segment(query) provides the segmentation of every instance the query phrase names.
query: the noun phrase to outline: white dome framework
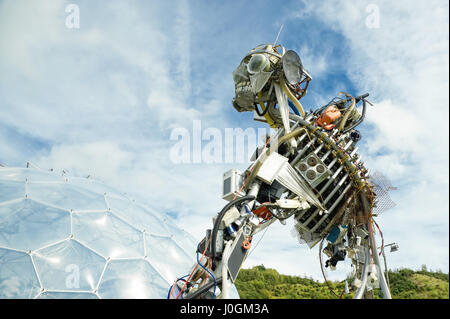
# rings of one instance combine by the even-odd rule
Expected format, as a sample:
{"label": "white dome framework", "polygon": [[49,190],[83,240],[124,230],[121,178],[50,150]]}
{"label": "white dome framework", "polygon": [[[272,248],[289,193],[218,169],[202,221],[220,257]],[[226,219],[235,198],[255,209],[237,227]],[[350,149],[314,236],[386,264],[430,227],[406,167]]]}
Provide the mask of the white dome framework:
{"label": "white dome framework", "polygon": [[0,298],[166,298],[169,288],[180,273],[188,273],[196,247],[195,239],[186,232],[180,229],[165,214],[159,214],[100,182],[87,178],[78,178],[30,168],[0,168]]}

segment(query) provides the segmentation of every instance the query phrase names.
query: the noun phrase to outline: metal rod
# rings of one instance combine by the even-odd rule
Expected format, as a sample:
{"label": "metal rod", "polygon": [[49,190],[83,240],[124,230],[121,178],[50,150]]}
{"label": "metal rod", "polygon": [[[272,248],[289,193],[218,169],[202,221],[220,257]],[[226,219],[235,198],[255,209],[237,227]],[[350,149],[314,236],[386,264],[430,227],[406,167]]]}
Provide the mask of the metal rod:
{"label": "metal rod", "polygon": [[307,144],[306,145],[298,154],[294,159],[291,164],[293,167],[300,159],[300,158],[307,149],[317,140],[317,137],[315,137]]}
{"label": "metal rod", "polygon": [[382,291],[384,300],[385,299],[392,299],[392,297],[387,283],[384,274],[381,270],[380,260],[379,259],[376,244],[375,236],[372,226],[370,230],[372,232],[371,236],[369,236],[370,240],[372,243],[372,247],[373,251],[372,252],[374,257],[374,261],[377,266],[378,274],[380,282],[380,287]]}
{"label": "metal rod", "polygon": [[233,241],[231,240],[226,243],[226,245],[223,254],[221,274],[222,272],[222,288],[221,299],[229,299],[228,295],[229,291],[228,286],[229,288],[228,279],[227,264],[229,257],[229,252]]}
{"label": "metal rod", "polygon": [[365,248],[365,259],[364,266],[362,270],[361,286],[358,289],[355,294],[354,299],[362,299],[364,293],[367,285],[368,271],[369,257],[369,253],[367,248]]}
{"label": "metal rod", "polygon": [[316,224],[311,230],[311,232],[314,232],[330,215],[330,214],[339,203],[342,199],[345,194],[351,186],[350,182],[347,186],[330,208],[328,212],[329,213],[324,214],[324,215]]}
{"label": "metal rod", "polygon": [[326,190],[335,179],[342,170],[343,168],[343,166],[342,166],[338,168],[335,173],[331,176],[329,180],[322,188],[319,192],[320,196]]}
{"label": "metal rod", "polygon": [[[324,206],[332,197],[344,182],[347,177],[348,177],[349,173],[347,173],[339,182],[333,190],[326,198],[323,203]],[[320,211],[320,210],[318,207],[316,210],[303,224],[306,226],[311,222],[313,218],[315,218]]]}

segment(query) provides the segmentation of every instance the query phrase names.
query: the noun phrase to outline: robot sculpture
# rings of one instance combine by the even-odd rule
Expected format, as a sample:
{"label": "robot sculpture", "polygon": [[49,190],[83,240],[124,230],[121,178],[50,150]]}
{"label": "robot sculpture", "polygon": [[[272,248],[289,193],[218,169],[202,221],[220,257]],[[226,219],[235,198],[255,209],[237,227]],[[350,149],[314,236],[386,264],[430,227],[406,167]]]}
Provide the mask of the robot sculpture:
{"label": "robot sculpture", "polygon": [[[235,88],[234,108],[239,112],[254,112],[254,119],[265,122],[277,132],[273,136],[267,137],[265,145],[257,149],[251,159],[252,163],[244,173],[233,169],[223,175],[223,198],[230,202],[213,218],[213,225],[197,248],[197,261],[188,275],[175,281],[169,291],[169,298],[230,298],[230,288],[236,279],[251,246],[253,236],[277,221],[283,222],[291,217],[295,219],[295,229],[301,239],[311,248],[319,243],[320,255],[327,255],[325,267],[335,268],[338,262],[348,258],[352,260],[353,278],[352,287],[356,290],[355,299],[363,298],[366,291],[373,287],[380,288],[384,298],[392,298],[381,267],[375,239],[373,211],[377,204],[377,196],[367,170],[362,162],[356,146],[362,135],[355,129],[364,119],[368,102],[366,94],[355,97],[342,92],[327,104],[314,111],[306,112],[299,101],[306,93],[311,77],[304,68],[298,54],[279,45],[259,45],[247,53],[233,73]],[[357,108],[358,104],[362,105],[362,112]]]}

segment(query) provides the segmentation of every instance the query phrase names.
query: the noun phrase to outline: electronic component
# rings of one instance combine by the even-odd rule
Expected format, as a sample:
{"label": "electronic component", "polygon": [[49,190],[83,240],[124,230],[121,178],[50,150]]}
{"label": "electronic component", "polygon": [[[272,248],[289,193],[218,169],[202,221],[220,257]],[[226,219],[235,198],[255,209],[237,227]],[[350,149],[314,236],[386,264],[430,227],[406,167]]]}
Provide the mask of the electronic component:
{"label": "electronic component", "polygon": [[317,186],[331,175],[331,171],[327,167],[323,161],[313,152],[309,154],[295,166],[303,178],[310,184],[312,188],[316,188]]}
{"label": "electronic component", "polygon": [[277,181],[275,179],[271,185],[264,183],[261,184],[261,185],[259,193],[257,198],[258,202],[272,202],[275,200],[279,199],[286,190],[286,188]]}
{"label": "electronic component", "polygon": [[273,152],[265,159],[256,176],[266,183],[271,185],[274,180],[278,175],[278,173],[282,168],[284,164],[289,160],[285,157],[275,152]]}
{"label": "electronic component", "polygon": [[[234,221],[240,217],[240,214],[235,205],[228,210],[222,218],[221,223],[220,221],[219,229],[224,229],[231,225]],[[213,218],[213,225],[215,222],[216,218],[217,217]]]}
{"label": "electronic component", "polygon": [[242,232],[241,235],[236,239],[231,248],[231,253],[228,260],[227,267],[230,275],[230,279],[231,279],[233,283],[235,281],[240,270],[243,262],[249,251],[243,247],[243,244],[245,240],[245,236]]}
{"label": "electronic component", "polygon": [[244,178],[241,172],[236,169],[232,169],[223,174],[223,179],[222,198],[228,201],[232,201],[234,197],[240,197],[244,196],[244,192],[239,192],[244,181]]}
{"label": "electronic component", "polygon": [[338,225],[340,226],[336,226],[332,227],[332,228],[327,238],[327,239],[330,243],[335,244],[341,242],[341,241],[347,232],[348,228],[346,225]]}
{"label": "electronic component", "polygon": [[[221,229],[217,231],[216,244],[216,257],[221,255],[223,253],[224,245],[224,240],[223,235],[224,231]],[[206,236],[204,240],[201,242],[200,247],[200,251],[204,251],[205,249],[205,244],[209,242],[210,240],[212,230],[208,229],[206,232]],[[211,256],[211,250],[210,252],[211,245],[208,245],[208,249],[207,251],[209,256]]]}

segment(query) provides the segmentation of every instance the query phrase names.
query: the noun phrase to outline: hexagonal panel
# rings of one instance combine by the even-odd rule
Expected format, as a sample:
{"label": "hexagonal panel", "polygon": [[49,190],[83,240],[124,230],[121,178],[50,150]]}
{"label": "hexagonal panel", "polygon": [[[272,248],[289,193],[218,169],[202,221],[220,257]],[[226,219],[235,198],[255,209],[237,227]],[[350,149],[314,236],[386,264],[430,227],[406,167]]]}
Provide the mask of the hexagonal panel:
{"label": "hexagonal panel", "polygon": [[145,229],[146,231],[151,233],[163,235],[167,234],[167,230],[165,229],[163,220],[154,215],[153,213],[146,209],[142,206],[134,203],[126,197],[122,196],[114,196],[108,193],[105,197],[108,205],[115,214],[133,226],[141,230]]}
{"label": "hexagonal panel", "polygon": [[38,294],[41,288],[30,257],[28,254],[11,250],[0,248],[0,298],[33,298]]}
{"label": "hexagonal panel", "polygon": [[0,180],[0,203],[19,198],[25,198],[25,182],[15,181],[4,181]]}
{"label": "hexagonal panel", "polygon": [[101,182],[91,178],[90,178],[69,177],[69,183],[74,186],[82,188],[98,194],[104,195],[105,193],[107,194],[111,194],[115,195],[122,196],[117,190]]}
{"label": "hexagonal panel", "polygon": [[99,286],[98,293],[101,298],[126,298],[133,299],[166,298],[169,285],[161,276],[146,260],[140,259],[135,260],[117,260],[109,262],[106,269]]}
{"label": "hexagonal panel", "polygon": [[72,210],[76,211],[80,210],[84,211],[88,210],[105,210],[107,209],[103,194],[94,193],[66,182],[28,182],[28,197],[34,199],[59,207],[63,209]]}
{"label": "hexagonal panel", "polygon": [[55,208],[24,198],[25,199],[5,205],[0,205],[0,246],[8,247],[26,251],[33,250],[66,238],[70,235],[70,212]]}
{"label": "hexagonal panel", "polygon": [[[115,298],[166,298],[168,288],[173,282],[171,277],[184,275],[195,261],[196,240],[180,229],[162,213],[157,212],[148,207],[135,203],[119,192],[96,180],[72,177],[58,173],[28,168],[0,168],[0,191],[4,201],[0,202],[0,298],[94,298],[98,297]],[[130,257],[144,255],[143,246],[147,246],[148,259]],[[71,226],[70,208],[74,210],[72,214],[72,226],[75,236],[70,240]],[[108,214],[105,197],[109,198],[112,210]],[[103,254],[118,258],[110,260],[107,264]],[[27,180],[28,198],[24,198],[25,192],[25,180]],[[113,252],[118,248],[127,248],[127,252]],[[147,230],[147,240],[142,233],[143,229]],[[33,250],[31,257],[25,252]],[[93,292],[100,285],[100,292]]]}
{"label": "hexagonal panel", "polygon": [[13,181],[20,181],[25,182],[25,180],[32,181],[57,181],[55,180],[63,181],[64,179],[61,175],[55,172],[33,169],[35,168],[0,168],[0,180]]}
{"label": "hexagonal panel", "polygon": [[99,298],[96,294],[92,293],[72,292],[57,292],[47,291],[42,293],[36,298],[39,299],[99,299]]}
{"label": "hexagonal panel", "polygon": [[179,228],[169,220],[168,219],[165,223],[165,227],[167,230],[167,234],[172,237],[175,242],[181,247],[183,248],[186,253],[190,256],[196,252],[198,242],[189,234],[185,231]]}
{"label": "hexagonal panel", "polygon": [[106,262],[104,258],[79,243],[75,240],[66,240],[57,244],[35,251],[32,256],[36,266],[37,272],[43,286],[47,290],[91,291],[95,289]]}
{"label": "hexagonal panel", "polygon": [[189,257],[181,247],[179,247],[171,238],[151,235],[145,235],[147,255],[150,261],[158,270],[161,274],[168,282],[172,282],[183,275],[185,275],[193,265],[195,256]]}
{"label": "hexagonal panel", "polygon": [[109,212],[102,213],[73,213],[72,217],[73,233],[77,239],[84,243],[89,247],[106,257],[116,258],[135,257],[144,257],[144,244],[142,232],[132,227]]}

